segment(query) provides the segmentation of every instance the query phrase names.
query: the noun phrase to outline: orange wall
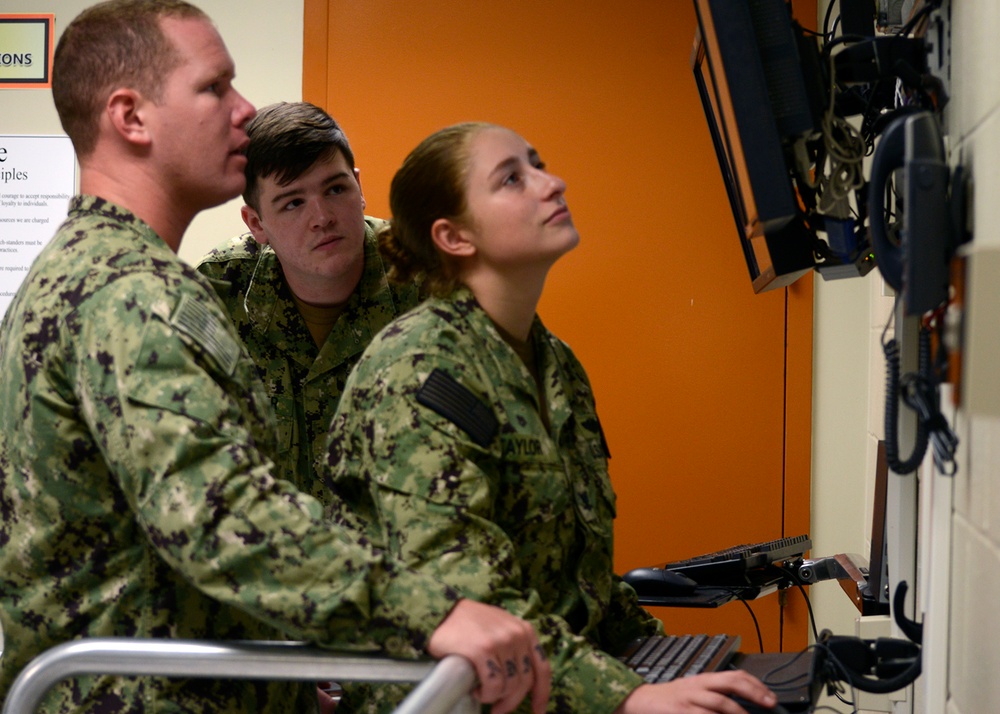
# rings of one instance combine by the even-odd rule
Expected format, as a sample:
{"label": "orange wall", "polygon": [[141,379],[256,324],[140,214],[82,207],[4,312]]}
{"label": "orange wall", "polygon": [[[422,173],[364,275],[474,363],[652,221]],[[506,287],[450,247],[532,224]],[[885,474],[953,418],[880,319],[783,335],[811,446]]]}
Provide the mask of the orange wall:
{"label": "orange wall", "polygon": [[[581,245],[550,273],[540,312],[547,326],[571,345],[589,371],[612,453],[611,474],[619,499],[616,541],[618,571],[730,546],[808,532],[812,317],[811,277],[786,290],[753,295],[688,61],[696,25],[692,2],[677,0],[509,0],[505,2],[306,0],[304,97],[325,107],[343,124],[355,150],[370,214],[386,216],[390,177],[408,151],[433,130],[462,120],[487,120],[511,127],[533,143],[550,169],[568,181],[567,197],[582,237]],[[744,636],[744,650],[757,647],[752,621],[741,605],[733,604],[712,612],[657,608],[670,630],[730,631]],[[768,650],[791,647],[805,645],[805,618],[796,592],[782,622],[776,595],[754,603]],[[806,27],[815,27],[815,2],[796,2],[796,15]]]}

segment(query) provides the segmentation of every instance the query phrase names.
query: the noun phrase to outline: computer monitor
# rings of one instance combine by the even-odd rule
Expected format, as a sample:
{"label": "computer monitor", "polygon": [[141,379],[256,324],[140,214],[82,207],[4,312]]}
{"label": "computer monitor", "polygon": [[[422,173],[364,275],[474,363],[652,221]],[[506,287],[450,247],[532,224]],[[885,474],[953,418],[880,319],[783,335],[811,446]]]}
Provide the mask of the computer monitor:
{"label": "computer monitor", "polygon": [[886,525],[888,474],[888,468],[885,441],[879,439],[877,447],[871,537],[870,544],[869,571],[867,588],[861,594],[870,610],[867,614],[887,614],[889,610],[889,588]]}
{"label": "computer monitor", "polygon": [[[759,292],[789,285],[815,267],[828,279],[863,274],[873,267],[865,247],[853,244],[858,234],[850,222],[826,221],[817,208],[817,195],[811,179],[823,150],[822,120],[827,93],[818,45],[794,21],[786,0],[694,0],[698,23],[691,62],[754,291]],[[817,236],[817,230],[834,231],[825,241]],[[830,250],[841,238],[848,245],[842,250]]]}

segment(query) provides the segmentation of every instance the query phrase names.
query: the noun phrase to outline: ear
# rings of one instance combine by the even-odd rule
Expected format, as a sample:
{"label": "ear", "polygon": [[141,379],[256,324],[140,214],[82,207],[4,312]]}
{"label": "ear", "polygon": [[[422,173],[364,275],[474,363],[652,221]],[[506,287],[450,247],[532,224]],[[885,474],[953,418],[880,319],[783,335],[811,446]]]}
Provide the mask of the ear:
{"label": "ear", "polygon": [[366,203],[363,192],[361,184],[360,173],[360,169],[356,167],[353,170],[354,176],[358,184],[361,195],[361,202],[362,210],[366,209]]}
{"label": "ear", "polygon": [[132,144],[147,146],[151,143],[151,136],[144,118],[143,109],[146,100],[137,91],[127,88],[118,88],[108,98],[105,110],[106,116],[118,134],[126,141]]}
{"label": "ear", "polygon": [[261,245],[268,245],[268,240],[257,211],[248,205],[243,205],[241,209],[241,217],[253,236],[254,240]]}
{"label": "ear", "polygon": [[459,257],[470,257],[476,254],[476,247],[470,240],[466,231],[452,219],[441,218],[436,220],[431,227],[431,237],[436,247],[444,254]]}

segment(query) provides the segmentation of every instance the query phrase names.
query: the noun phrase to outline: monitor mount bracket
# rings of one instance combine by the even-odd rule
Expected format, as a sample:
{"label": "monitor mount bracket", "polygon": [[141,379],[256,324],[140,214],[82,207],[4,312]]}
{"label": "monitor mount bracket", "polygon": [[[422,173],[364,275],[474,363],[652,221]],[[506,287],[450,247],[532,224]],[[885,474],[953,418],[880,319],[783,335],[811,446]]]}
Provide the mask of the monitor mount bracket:
{"label": "monitor mount bracket", "polygon": [[844,553],[821,558],[807,559],[796,559],[787,561],[781,566],[792,582],[801,585],[812,584],[828,580],[837,580],[844,591],[863,615],[886,614],[887,609],[871,596],[868,585],[869,572],[868,561],[860,555]]}

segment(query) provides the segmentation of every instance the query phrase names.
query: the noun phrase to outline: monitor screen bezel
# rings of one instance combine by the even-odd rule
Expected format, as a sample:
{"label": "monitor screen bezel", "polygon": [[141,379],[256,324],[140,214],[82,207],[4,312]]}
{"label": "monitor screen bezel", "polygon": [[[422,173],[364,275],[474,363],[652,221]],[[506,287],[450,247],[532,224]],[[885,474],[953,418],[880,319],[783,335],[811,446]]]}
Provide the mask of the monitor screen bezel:
{"label": "monitor screen bezel", "polygon": [[[754,291],[759,292],[789,285],[817,265],[812,250],[816,235],[807,226],[797,198],[767,86],[762,60],[757,46],[748,4],[731,0],[694,0],[698,22],[691,57],[691,65]],[[789,34],[793,30],[789,14]]]}

